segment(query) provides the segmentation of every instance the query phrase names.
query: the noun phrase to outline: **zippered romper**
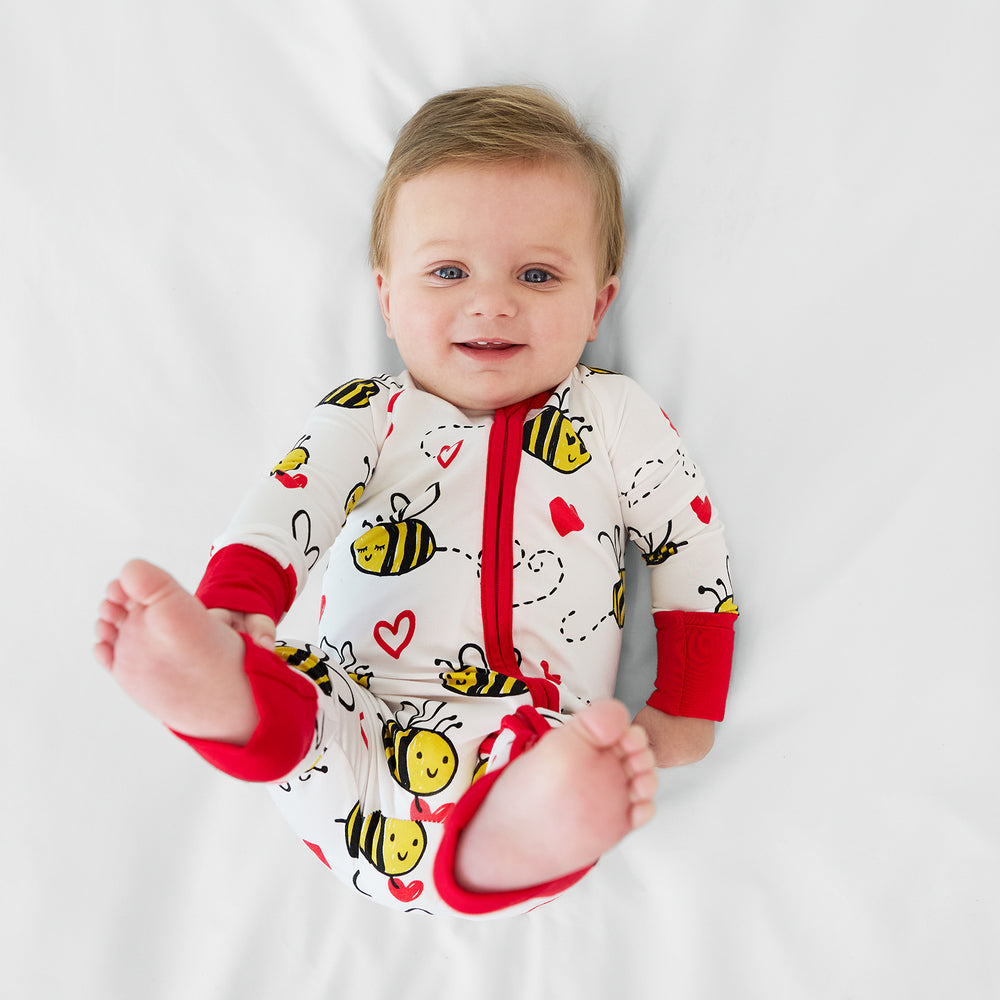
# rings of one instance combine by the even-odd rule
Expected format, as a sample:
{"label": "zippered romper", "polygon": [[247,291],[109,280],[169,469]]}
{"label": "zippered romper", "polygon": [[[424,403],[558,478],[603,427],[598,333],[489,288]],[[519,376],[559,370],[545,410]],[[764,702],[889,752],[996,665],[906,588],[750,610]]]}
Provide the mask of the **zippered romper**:
{"label": "zippered romper", "polygon": [[206,606],[268,614],[278,622],[328,550],[318,636],[310,643],[279,639],[276,655],[246,640],[246,668],[262,720],[246,748],[182,737],[215,766],[246,780],[269,782],[282,813],[316,856],[361,894],[396,907],[474,916],[523,912],[562,892],[585,872],[515,893],[469,894],[453,878],[456,840],[504,765],[576,710],[613,694],[624,619],[624,546],[631,537],[650,568],[658,654],[656,687],[648,703],[670,714],[721,720],[728,690],[735,611],[721,522],[701,477],[666,415],[630,378],[579,365],[556,389],[496,412],[468,413],[417,387],[408,374],[351,380],[324,397],[291,450],[246,498],[216,546],[198,594]]}

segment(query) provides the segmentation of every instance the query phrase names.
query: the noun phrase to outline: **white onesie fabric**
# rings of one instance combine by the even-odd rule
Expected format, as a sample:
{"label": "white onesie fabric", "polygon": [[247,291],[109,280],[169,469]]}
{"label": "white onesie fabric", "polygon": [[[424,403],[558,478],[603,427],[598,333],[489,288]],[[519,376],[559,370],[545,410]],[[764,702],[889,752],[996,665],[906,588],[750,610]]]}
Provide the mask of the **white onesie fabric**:
{"label": "white onesie fabric", "polygon": [[722,526],[695,465],[660,407],[631,378],[578,365],[559,387],[514,407],[482,413],[467,413],[416,386],[408,374],[350,381],[322,399],[294,447],[246,499],[214,550],[246,545],[275,560],[300,593],[309,572],[329,549],[317,641],[279,643],[279,655],[318,684],[318,710],[310,753],[273,791],[286,818],[322,861],[363,894],[405,909],[454,912],[436,886],[432,868],[444,821],[476,777],[505,763],[502,719],[530,705],[552,724],[614,690],[624,617],[624,546],[631,537],[652,571],[654,611],[734,612]]}

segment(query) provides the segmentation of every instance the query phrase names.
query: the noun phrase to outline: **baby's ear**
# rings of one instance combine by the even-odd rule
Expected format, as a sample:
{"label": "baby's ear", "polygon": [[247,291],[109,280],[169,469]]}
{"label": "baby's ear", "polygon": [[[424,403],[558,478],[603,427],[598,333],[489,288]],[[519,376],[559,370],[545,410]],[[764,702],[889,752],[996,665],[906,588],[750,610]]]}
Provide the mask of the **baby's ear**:
{"label": "baby's ear", "polygon": [[384,272],[376,270],[374,276],[382,314],[385,322],[387,335],[393,339],[393,334],[391,325],[389,305],[389,282],[388,277]]}
{"label": "baby's ear", "polygon": [[618,293],[620,286],[620,281],[616,275],[612,275],[598,293],[595,305],[593,326],[589,338],[590,342],[596,338],[600,323]]}

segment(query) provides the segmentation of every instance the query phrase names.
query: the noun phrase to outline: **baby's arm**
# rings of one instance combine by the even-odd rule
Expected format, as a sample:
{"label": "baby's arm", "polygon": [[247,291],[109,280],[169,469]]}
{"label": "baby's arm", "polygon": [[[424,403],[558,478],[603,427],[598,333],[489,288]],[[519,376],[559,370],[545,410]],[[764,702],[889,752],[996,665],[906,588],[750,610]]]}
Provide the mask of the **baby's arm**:
{"label": "baby's arm", "polygon": [[687,455],[674,427],[659,407],[630,380],[612,378],[593,385],[620,391],[619,414],[612,459],[622,500],[622,516],[650,571],[653,619],[657,630],[657,664],[655,689],[634,720],[646,730],[657,766],[664,767],[693,763],[703,758],[714,745],[715,725],[724,715],[733,652],[733,626],[737,609],[732,597],[722,524],[700,472]]}

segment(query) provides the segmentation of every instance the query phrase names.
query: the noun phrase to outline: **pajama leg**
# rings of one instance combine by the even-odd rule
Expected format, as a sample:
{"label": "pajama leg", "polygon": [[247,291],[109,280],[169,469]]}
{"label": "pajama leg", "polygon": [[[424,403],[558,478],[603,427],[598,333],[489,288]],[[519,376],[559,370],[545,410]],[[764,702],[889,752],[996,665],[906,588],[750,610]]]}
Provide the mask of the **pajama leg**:
{"label": "pajama leg", "polygon": [[519,890],[490,893],[472,893],[460,886],[454,875],[458,840],[507,764],[532,746],[552,728],[552,722],[532,707],[522,707],[515,714],[504,718],[485,774],[461,798],[445,823],[445,833],[436,857],[434,872],[437,890],[444,901],[454,910],[465,915],[507,915],[531,909],[551,900],[579,881],[593,866],[545,883]]}
{"label": "pajama leg", "polygon": [[[524,706],[505,716],[499,700],[433,697],[389,702],[368,690],[368,676],[333,661],[325,648],[280,642],[274,654],[245,639],[245,667],[262,721],[245,747],[178,735],[214,766],[244,780],[270,782],[273,799],[292,828],[319,860],[362,895],[395,908],[476,916],[509,915],[534,908],[579,880],[585,870],[543,885],[511,893],[475,894],[463,890],[454,879],[454,856],[459,837],[505,765],[538,740],[560,717]],[[484,718],[501,727],[490,732]],[[484,766],[485,747],[489,748],[489,762]]]}

